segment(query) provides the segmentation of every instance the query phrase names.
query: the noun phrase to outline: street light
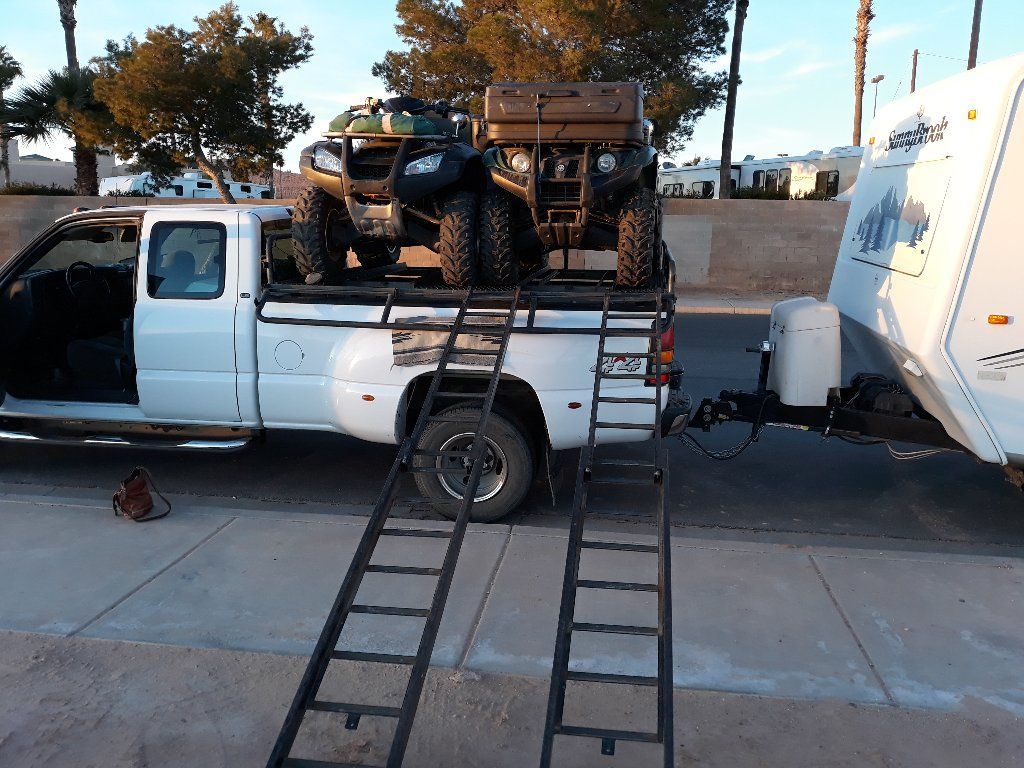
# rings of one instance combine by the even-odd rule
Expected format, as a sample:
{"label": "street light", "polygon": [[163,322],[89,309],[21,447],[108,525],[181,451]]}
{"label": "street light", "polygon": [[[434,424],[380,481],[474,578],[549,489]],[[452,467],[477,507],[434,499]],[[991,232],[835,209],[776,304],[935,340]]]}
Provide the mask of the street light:
{"label": "street light", "polygon": [[875,117],[877,113],[878,83],[884,79],[884,74],[878,74],[869,81],[875,86],[874,93],[874,100],[873,117]]}

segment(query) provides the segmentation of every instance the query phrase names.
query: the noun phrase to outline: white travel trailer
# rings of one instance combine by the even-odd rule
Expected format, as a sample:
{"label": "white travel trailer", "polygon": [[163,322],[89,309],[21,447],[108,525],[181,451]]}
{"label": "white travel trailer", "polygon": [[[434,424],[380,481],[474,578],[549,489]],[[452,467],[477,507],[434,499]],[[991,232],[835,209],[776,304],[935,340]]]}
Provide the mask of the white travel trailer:
{"label": "white travel trailer", "polygon": [[[220,198],[220,194],[211,180],[202,174],[191,172],[172,178],[166,185],[158,187],[150,172],[131,175],[107,177],[100,180],[99,193],[104,196],[143,193],[157,197],[198,198]],[[229,181],[228,186],[235,199],[270,198],[270,186],[245,182]]]}
{"label": "white travel trailer", "polygon": [[[1024,485],[1024,291],[1020,284],[1020,180],[1024,175],[1024,53],[981,66],[920,90],[880,110],[868,132],[869,144],[859,175],[826,304],[807,298],[784,301],[773,309],[772,338],[763,348],[767,363],[759,393],[732,393],[711,407],[721,420],[789,423],[857,439],[868,436],[907,441],[964,451],[983,461],[1004,466],[1017,484]],[[839,389],[839,325],[874,376]]]}
{"label": "white travel trailer", "polygon": [[[776,157],[758,159],[750,156],[732,165],[731,177],[733,188],[742,187],[786,191],[792,196],[816,192],[828,197],[835,197],[847,191],[855,183],[863,151],[862,147],[835,147],[826,153],[816,150],[801,156],[780,155]],[[678,197],[719,198],[720,160],[707,160],[695,165],[673,168],[662,168],[659,174],[658,189],[665,196]]]}

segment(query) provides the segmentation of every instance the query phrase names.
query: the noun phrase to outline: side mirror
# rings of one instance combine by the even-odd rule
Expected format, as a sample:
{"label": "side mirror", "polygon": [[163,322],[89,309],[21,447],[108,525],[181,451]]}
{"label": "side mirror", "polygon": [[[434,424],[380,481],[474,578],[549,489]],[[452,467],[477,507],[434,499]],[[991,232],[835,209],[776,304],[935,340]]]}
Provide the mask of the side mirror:
{"label": "side mirror", "polygon": [[461,129],[462,127],[470,122],[470,116],[465,113],[459,112],[452,112],[449,119]]}

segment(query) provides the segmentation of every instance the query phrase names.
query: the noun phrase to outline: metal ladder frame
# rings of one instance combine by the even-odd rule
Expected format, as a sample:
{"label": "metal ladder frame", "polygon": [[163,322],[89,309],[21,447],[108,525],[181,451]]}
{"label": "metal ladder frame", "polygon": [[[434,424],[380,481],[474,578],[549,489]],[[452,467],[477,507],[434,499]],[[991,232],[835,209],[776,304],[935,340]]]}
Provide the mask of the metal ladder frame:
{"label": "metal ladder frame", "polygon": [[[551,768],[556,735],[598,738],[602,755],[614,755],[616,740],[662,743],[664,768],[672,768],[674,751],[673,720],[671,584],[669,520],[665,510],[665,494],[668,481],[668,470],[661,438],[662,396],[664,369],[662,359],[662,296],[658,294],[651,333],[653,352],[645,356],[653,362],[647,374],[616,374],[603,372],[604,360],[617,354],[605,352],[606,339],[621,336],[636,337],[635,333],[619,333],[608,325],[609,320],[643,318],[645,313],[612,313],[610,293],[603,301],[588,442],[581,452],[568,543],[540,766]],[[627,460],[595,460],[598,429],[612,428],[652,429],[654,433],[654,455],[650,482],[657,490],[657,545],[633,544],[583,538],[591,484],[646,485],[641,479],[617,477],[602,479],[595,476],[595,469],[610,466],[648,466]],[[563,722],[566,687],[568,681],[657,686],[657,730],[653,732],[630,731],[567,724]],[[569,667],[573,632],[589,632],[656,636],[658,640],[658,670],[656,676],[638,676],[572,671]],[[575,622],[576,591],[580,588],[658,592],[658,626],[650,627]],[[658,584],[600,581],[578,579],[583,548],[658,553]],[[608,397],[601,396],[601,382],[606,379],[649,378],[652,372],[655,380],[653,404],[655,415],[653,425],[599,421],[599,408],[602,403],[647,403],[649,399]]]}
{"label": "metal ladder frame", "polygon": [[[447,393],[440,390],[452,354],[468,353],[490,355],[495,358],[475,429],[477,435],[485,436],[520,299],[519,288],[504,296],[510,302],[507,311],[472,312],[475,292],[467,292],[456,314],[414,428],[401,445],[306,668],[269,759],[266,768],[356,768],[357,764],[295,758],[289,756],[306,713],[313,710],[346,714],[346,729],[357,729],[361,715],[397,718],[397,722],[385,768],[400,768],[405,755],[434,646],[483,469],[486,444],[483,439],[475,441],[470,457],[471,471],[463,499],[450,502],[460,506],[452,531],[390,528],[384,527],[398,498],[397,487],[402,472],[439,471],[436,467],[415,467],[415,455],[436,456],[437,452],[421,451],[417,447],[427,424],[456,418],[430,415],[437,397],[465,397],[465,393]],[[332,660],[340,660],[403,664],[412,667],[401,707],[390,707],[319,701],[316,697]],[[350,614],[365,613],[426,618],[416,656],[339,650],[335,648]],[[438,580],[429,610],[363,605],[354,603],[364,575],[370,571],[420,576],[436,576]],[[400,566],[375,566],[370,563],[381,535],[450,538],[441,568],[416,568]],[[502,334],[495,350],[467,350],[458,348],[458,338],[469,333],[479,333],[482,327]],[[505,317],[503,325],[476,325],[465,321],[471,317]],[[394,299],[392,293],[384,309],[382,323],[386,324]],[[493,296],[480,299],[494,305]]]}

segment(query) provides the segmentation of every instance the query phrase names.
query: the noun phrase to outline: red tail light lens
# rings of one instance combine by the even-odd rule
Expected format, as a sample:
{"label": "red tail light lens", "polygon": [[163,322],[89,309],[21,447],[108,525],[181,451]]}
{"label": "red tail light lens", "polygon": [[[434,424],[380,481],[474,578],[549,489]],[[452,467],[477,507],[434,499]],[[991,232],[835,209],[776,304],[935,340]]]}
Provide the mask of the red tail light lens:
{"label": "red tail light lens", "polygon": [[[661,384],[669,384],[670,376],[669,369],[674,360],[675,328],[674,323],[671,318],[663,329],[661,335],[661,363],[662,367]],[[653,386],[657,383],[653,375],[655,371],[655,360],[651,359],[648,364],[647,372],[652,376],[645,382],[649,386]],[[652,339],[649,350],[650,354],[657,354],[657,349],[654,340]]]}

